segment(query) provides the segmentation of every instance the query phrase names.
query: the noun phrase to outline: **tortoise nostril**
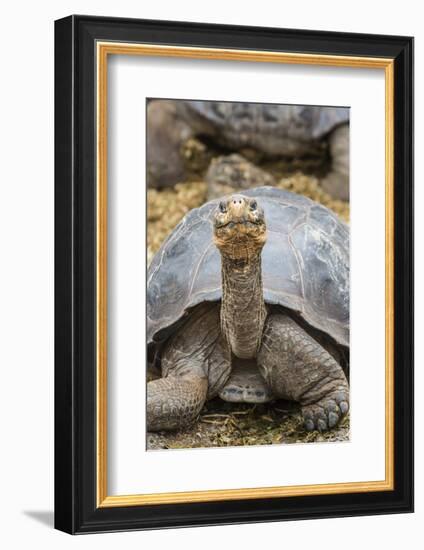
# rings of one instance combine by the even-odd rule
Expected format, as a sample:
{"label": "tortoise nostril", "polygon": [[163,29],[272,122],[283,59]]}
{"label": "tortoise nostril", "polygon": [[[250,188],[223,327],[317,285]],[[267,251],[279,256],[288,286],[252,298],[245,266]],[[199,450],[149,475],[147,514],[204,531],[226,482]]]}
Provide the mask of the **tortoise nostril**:
{"label": "tortoise nostril", "polygon": [[238,208],[244,204],[245,202],[245,200],[241,197],[233,197],[231,200],[231,204],[237,208]]}

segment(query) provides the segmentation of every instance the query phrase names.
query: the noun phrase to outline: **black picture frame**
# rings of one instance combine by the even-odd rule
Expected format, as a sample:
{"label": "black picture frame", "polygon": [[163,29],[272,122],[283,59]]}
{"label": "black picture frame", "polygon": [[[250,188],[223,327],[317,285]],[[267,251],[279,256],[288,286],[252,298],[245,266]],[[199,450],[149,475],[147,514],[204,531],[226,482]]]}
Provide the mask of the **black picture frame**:
{"label": "black picture frame", "polygon": [[[55,22],[55,527],[71,534],[137,529],[226,524],[408,512],[413,511],[413,39],[409,37],[360,34],[127,19],[73,15]],[[356,493],[190,503],[98,508],[96,496],[96,249],[96,105],[94,92],[96,84],[96,44],[99,40],[236,49],[247,49],[347,56],[390,58],[394,60],[394,317],[394,490]]]}

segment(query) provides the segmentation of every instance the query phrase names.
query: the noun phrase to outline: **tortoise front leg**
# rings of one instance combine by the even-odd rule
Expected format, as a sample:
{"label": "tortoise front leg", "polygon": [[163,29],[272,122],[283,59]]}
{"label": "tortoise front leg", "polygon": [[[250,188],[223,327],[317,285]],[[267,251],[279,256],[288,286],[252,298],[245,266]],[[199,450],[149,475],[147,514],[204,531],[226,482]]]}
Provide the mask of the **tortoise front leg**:
{"label": "tortoise front leg", "polygon": [[193,310],[187,322],[179,328],[167,343],[161,357],[162,378],[147,383],[147,431],[153,431],[179,429],[190,425],[198,416],[206,400],[215,397],[225,384],[231,372],[231,356],[220,330],[219,305],[205,303]]}
{"label": "tortoise front leg", "polygon": [[169,430],[178,429],[187,426],[195,420],[199,414],[205,402],[207,393],[208,385],[206,377],[194,376],[180,377],[182,376],[171,376],[164,378],[149,382],[147,388],[147,431]]}
{"label": "tortoise front leg", "polygon": [[336,426],[349,409],[349,387],[344,373],[341,366],[337,362],[324,348],[290,317],[282,314],[272,314],[267,319],[264,331],[262,343],[258,356],[258,365],[263,376],[276,396],[285,399],[297,401],[301,404],[305,427],[308,431],[316,429],[323,431]]}

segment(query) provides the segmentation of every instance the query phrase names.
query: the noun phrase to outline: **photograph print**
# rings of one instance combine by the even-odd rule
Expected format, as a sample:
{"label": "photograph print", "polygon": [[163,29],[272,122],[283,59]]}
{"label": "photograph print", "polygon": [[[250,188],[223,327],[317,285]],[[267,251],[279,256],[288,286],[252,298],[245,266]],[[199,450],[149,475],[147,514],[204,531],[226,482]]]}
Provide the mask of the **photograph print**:
{"label": "photograph print", "polygon": [[147,407],[147,450],[338,442],[349,441],[349,108],[340,106],[293,105],[150,98],[146,103],[147,137]]}

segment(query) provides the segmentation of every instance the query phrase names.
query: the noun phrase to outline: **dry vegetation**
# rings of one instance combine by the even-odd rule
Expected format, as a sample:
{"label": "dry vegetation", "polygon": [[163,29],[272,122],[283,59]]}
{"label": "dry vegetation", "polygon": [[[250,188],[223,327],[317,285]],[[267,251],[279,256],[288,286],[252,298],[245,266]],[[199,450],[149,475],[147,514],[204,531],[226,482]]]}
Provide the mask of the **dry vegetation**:
{"label": "dry vegetation", "polygon": [[340,441],[349,439],[349,419],[347,416],[336,429],[321,433],[316,431],[306,432],[302,426],[302,420],[299,408],[292,403],[281,401],[272,404],[262,405],[241,404],[235,405],[216,399],[206,404],[197,422],[185,431],[152,433],[148,434],[147,443],[149,449],[169,449],[200,448],[297,443]]}

